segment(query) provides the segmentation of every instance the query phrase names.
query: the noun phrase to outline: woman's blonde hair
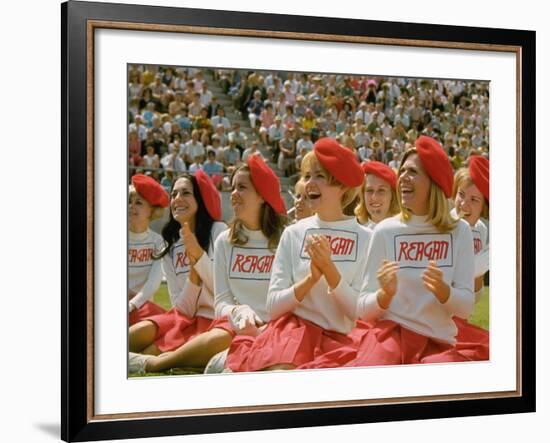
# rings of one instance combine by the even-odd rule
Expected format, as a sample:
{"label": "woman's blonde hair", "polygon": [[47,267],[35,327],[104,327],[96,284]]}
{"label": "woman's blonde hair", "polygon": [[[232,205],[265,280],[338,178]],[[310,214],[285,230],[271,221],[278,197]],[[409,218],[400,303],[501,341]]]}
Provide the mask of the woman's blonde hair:
{"label": "woman's blonde hair", "polygon": [[[449,203],[442,189],[430,178],[431,184],[430,188],[427,221],[436,227],[437,230],[444,233],[451,231],[456,227],[458,221],[451,216]],[[411,215],[407,209],[402,205],[400,189],[400,172],[403,165],[408,157],[413,154],[417,154],[416,148],[411,148],[405,152],[400,164],[398,176],[397,193],[400,210],[400,216],[403,221],[407,221],[410,219]]]}
{"label": "woman's blonde hair", "polygon": [[[366,179],[361,187],[361,190],[359,196],[359,200],[354,210],[355,215],[361,224],[366,224],[371,218],[367,211],[365,198],[364,196],[367,183]],[[397,214],[400,212],[400,208],[396,190],[390,187],[391,195],[391,199],[390,204],[386,218]]]}
{"label": "woman's blonde hair", "polygon": [[327,177],[327,183],[332,186],[336,185],[340,186],[345,190],[342,196],[341,202],[341,206],[345,215],[353,215],[353,211],[355,207],[357,198],[361,188],[360,186],[356,187],[347,187],[341,183],[324,168],[313,151],[311,151],[306,154],[302,160],[300,171],[302,179],[307,171],[316,168],[320,169]]}
{"label": "woman's blonde hair", "polygon": [[[455,173],[452,194],[453,205],[456,198],[458,191],[460,187],[466,188],[471,185],[475,185],[470,175],[468,168],[461,168]],[[483,204],[481,213],[480,218],[489,219],[489,205],[486,199],[483,196]]]}
{"label": "woman's blonde hair", "polygon": [[151,208],[151,214],[150,221],[156,220],[162,218],[164,214],[165,210],[165,208],[158,206],[151,205],[142,195],[138,193],[134,186],[131,183],[129,186],[128,200],[129,198],[129,201],[132,196],[140,196],[143,200],[147,202]]}
{"label": "woman's blonde hair", "polygon": [[[288,218],[278,213],[266,202],[263,202],[260,212],[260,225],[262,233],[268,240],[268,247],[273,253],[277,248],[278,244],[283,231],[288,222]],[[232,245],[242,246],[248,242],[249,238],[245,235],[242,221],[234,217],[228,224],[230,229],[229,236],[229,240]],[[246,165],[241,165],[232,172],[230,179],[231,183],[238,172],[246,173],[250,175],[250,168]]]}

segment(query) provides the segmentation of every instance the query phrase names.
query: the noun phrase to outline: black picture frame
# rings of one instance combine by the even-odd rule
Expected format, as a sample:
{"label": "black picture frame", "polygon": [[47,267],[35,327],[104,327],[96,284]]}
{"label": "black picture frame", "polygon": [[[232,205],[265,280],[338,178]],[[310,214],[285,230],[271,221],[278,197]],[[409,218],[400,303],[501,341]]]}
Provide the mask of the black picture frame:
{"label": "black picture frame", "polygon": [[66,441],[82,441],[238,431],[452,417],[535,412],[535,296],[520,297],[517,346],[519,371],[518,390],[492,398],[466,399],[447,399],[425,402],[420,399],[398,404],[379,403],[364,406],[314,407],[290,410],[265,410],[152,418],[99,419],[94,416],[92,392],[93,306],[92,300],[94,263],[93,246],[93,163],[90,158],[93,147],[90,128],[93,123],[93,109],[90,105],[94,89],[90,87],[90,40],[95,28],[139,25],[142,31],[180,26],[241,31],[253,35],[258,32],[277,38],[290,38],[296,34],[326,36],[329,41],[335,36],[350,39],[367,37],[382,44],[397,44],[436,47],[507,48],[518,56],[518,171],[518,287],[520,294],[535,294],[535,175],[531,169],[535,162],[535,31],[480,28],[267,14],[70,1],[61,5],[62,29],[62,127],[62,278],[62,403],[61,438]]}

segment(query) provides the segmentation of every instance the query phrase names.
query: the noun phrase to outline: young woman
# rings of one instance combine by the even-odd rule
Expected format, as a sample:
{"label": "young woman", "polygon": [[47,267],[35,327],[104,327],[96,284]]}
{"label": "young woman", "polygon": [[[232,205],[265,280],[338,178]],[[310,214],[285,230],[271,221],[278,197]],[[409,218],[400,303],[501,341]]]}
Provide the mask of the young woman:
{"label": "young woman", "polygon": [[233,371],[251,371],[269,369],[291,369],[310,362],[316,357],[350,343],[351,339],[347,336],[354,324],[355,306],[365,268],[365,251],[368,246],[370,231],[362,227],[354,217],[345,216],[343,210],[357,196],[364,179],[364,174],[352,152],[338,144],[334,139],[322,138],[315,143],[313,152],[308,153],[302,163],[301,173],[310,207],[316,214],[290,226],[284,231],[275,257],[266,306],[271,319],[265,330],[253,340],[237,345],[234,339],[226,365]]}
{"label": "young woman", "polygon": [[[453,200],[456,207],[450,212],[454,217],[459,217],[468,222],[472,232],[474,251],[474,286],[475,302],[479,300],[482,292],[485,273],[489,270],[489,257],[488,228],[480,218],[489,219],[489,161],[484,157],[476,155],[469,158],[469,167],[458,170],[455,175],[453,190]],[[464,318],[455,317],[455,322],[458,328],[457,341],[457,347],[464,348],[468,350],[476,360],[487,360],[489,356],[489,335],[488,331],[471,324]]]}
{"label": "young woman", "polygon": [[[383,163],[375,161],[368,161],[361,165],[366,177],[363,185],[361,189],[360,202],[354,210],[359,222],[369,229],[374,230],[378,223],[385,219],[393,216],[399,212],[399,204],[396,190],[397,184],[397,176],[393,169]],[[350,335],[356,342],[360,341],[370,326],[369,324],[360,319],[358,319]],[[317,367],[321,367],[320,362]],[[323,367],[328,366],[324,363]]]}
{"label": "young woman", "polygon": [[295,184],[295,198],[294,211],[295,221],[312,216],[313,212],[310,208],[305,189],[305,182],[301,179]]}
{"label": "young woman", "polygon": [[369,161],[362,164],[362,168],[366,176],[365,181],[361,189],[359,205],[355,209],[355,214],[362,225],[372,229],[381,221],[398,213],[399,207],[396,191],[397,175],[390,167],[383,163],[375,161]]}
{"label": "young woman", "polygon": [[[237,168],[232,175],[231,180],[232,185],[231,202],[235,214],[229,229],[220,234],[215,244],[214,269],[215,304],[217,317],[228,317],[235,337],[230,348],[228,360],[232,358],[231,351],[240,347],[241,342],[247,343],[260,333],[269,318],[266,308],[266,300],[275,252],[287,220],[285,204],[281,197],[279,179],[260,156],[250,156],[246,164]],[[214,366],[223,368],[225,355],[216,356],[217,363],[210,363],[205,372],[222,372],[210,368]]]}
{"label": "young woman", "polygon": [[356,355],[345,366],[391,365],[398,364],[461,361],[472,359],[456,346],[457,328],[453,320],[453,316],[468,317],[474,306],[473,285],[473,245],[471,232],[466,222],[451,217],[447,201],[452,192],[453,172],[448,157],[435,139],[421,135],[416,142],[416,148],[406,151],[399,169],[398,189],[401,211],[399,216],[381,221],[374,230],[368,254],[366,274],[356,310],[358,317],[372,325],[356,345]]}
{"label": "young woman", "polygon": [[204,367],[211,357],[228,346],[231,338],[229,325],[225,318],[214,320],[212,262],[214,241],[227,225],[218,221],[221,217],[221,203],[219,194],[206,174],[199,169],[195,176],[185,175],[176,180],[171,192],[169,220],[161,232],[167,245],[159,256],[161,257],[171,302],[174,308],[167,313],[150,317],[130,328],[129,335],[129,347],[130,351],[129,373],[159,372],[176,367]]}
{"label": "young woman", "polygon": [[150,177],[141,174],[137,174],[132,177],[132,183],[129,188],[129,202],[128,215],[129,219],[128,246],[128,298],[129,326],[133,325],[142,319],[149,316],[164,313],[164,309],[150,301],[160,285],[162,277],[161,262],[154,257],[163,247],[164,242],[161,236],[149,228],[150,222],[161,217],[169,202],[168,194],[164,190],[160,184]]}

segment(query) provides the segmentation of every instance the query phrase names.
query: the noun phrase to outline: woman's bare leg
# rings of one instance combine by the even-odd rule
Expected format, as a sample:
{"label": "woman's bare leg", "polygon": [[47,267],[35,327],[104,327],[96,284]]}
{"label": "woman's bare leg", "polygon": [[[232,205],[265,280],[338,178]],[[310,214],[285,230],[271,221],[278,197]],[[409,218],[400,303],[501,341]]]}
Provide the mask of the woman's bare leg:
{"label": "woman's bare leg", "polygon": [[150,321],[146,320],[145,321],[141,321],[133,325],[129,329],[129,351],[132,352],[141,353],[152,344],[154,343],[154,340],[157,333],[157,328],[156,324]]}
{"label": "woman's bare leg", "polygon": [[178,367],[195,367],[200,368],[205,367],[211,357],[229,347],[232,339],[232,335],[223,329],[215,328],[193,338],[174,351],[166,352],[148,359],[145,365],[146,372],[159,372]]}

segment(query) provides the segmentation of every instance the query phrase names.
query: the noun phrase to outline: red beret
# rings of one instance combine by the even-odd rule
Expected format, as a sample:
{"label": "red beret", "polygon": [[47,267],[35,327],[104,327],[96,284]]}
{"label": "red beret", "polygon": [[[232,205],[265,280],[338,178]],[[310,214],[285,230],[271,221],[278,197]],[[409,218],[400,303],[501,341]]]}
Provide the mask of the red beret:
{"label": "red beret", "polygon": [[386,181],[390,185],[392,189],[396,189],[397,176],[393,169],[387,165],[381,162],[375,161],[367,161],[362,164],[362,168],[365,174],[372,174],[376,175]]}
{"label": "red beret", "polygon": [[469,158],[469,172],[472,179],[474,183],[483,195],[487,202],[489,202],[489,160],[482,156],[475,155]]}
{"label": "red beret", "polygon": [[256,190],[265,201],[278,213],[282,215],[287,215],[285,204],[280,195],[280,183],[278,178],[272,170],[260,156],[256,155],[250,155],[247,162],[250,169],[251,180]]}
{"label": "red beret", "polygon": [[349,149],[340,145],[334,138],[325,137],[318,140],[314,145],[314,151],[316,156],[323,167],[339,182],[345,186],[350,187],[356,187],[362,185],[365,177],[362,169],[354,153]]}
{"label": "red beret", "polygon": [[220,195],[209,176],[203,171],[200,169],[196,171],[195,176],[199,189],[200,194],[207,210],[213,220],[221,220],[222,216],[221,199]]}
{"label": "red beret", "polygon": [[425,170],[430,177],[443,191],[447,198],[451,198],[454,179],[452,167],[447,155],[439,143],[433,138],[426,136],[420,136],[416,141],[416,149]]}
{"label": "red beret", "polygon": [[164,208],[169,206],[170,199],[167,193],[161,185],[157,181],[150,177],[142,174],[135,174],[131,179],[133,185],[137,193],[141,195],[147,202],[153,206],[159,206]]}

